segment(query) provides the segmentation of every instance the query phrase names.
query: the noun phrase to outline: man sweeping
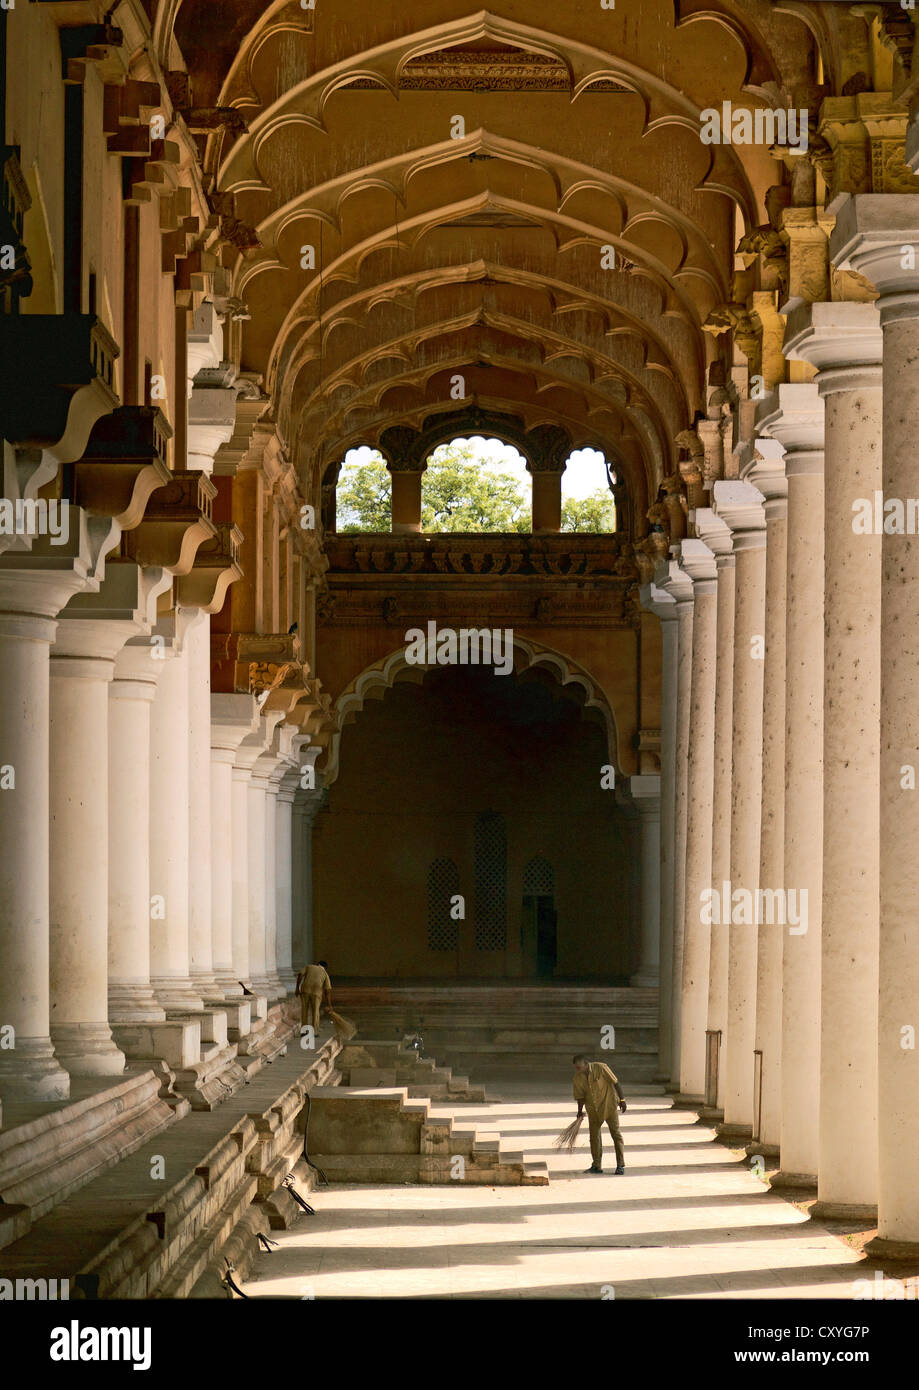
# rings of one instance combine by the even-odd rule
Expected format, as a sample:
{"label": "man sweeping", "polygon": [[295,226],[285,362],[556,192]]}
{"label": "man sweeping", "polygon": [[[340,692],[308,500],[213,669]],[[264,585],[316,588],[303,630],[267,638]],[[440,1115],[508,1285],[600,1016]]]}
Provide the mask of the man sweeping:
{"label": "man sweeping", "polygon": [[301,1028],[311,1024],[318,1035],[321,1008],[324,1002],[327,1009],[331,1009],[331,984],[326,961],[320,961],[309,965],[298,975],[296,988],[301,998]]}
{"label": "man sweeping", "polygon": [[616,1076],[605,1064],[591,1061],[582,1053],[572,1058],[575,1070],[573,1082],[573,1095],[578,1104],[577,1122],[581,1121],[585,1107],[588,1119],[592,1164],[587,1173],[602,1173],[602,1127],[606,1122],[612,1135],[617,1159],[616,1176],[625,1173],[623,1142],[619,1122],[619,1111],[625,1112],[627,1108]]}

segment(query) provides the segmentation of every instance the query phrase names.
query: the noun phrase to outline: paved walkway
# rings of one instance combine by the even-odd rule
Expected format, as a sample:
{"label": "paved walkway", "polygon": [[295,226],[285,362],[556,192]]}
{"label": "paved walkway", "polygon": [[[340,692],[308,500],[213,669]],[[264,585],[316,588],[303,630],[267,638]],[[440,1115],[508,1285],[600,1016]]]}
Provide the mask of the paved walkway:
{"label": "paved walkway", "polygon": [[599,1177],[583,1174],[590,1161],[585,1125],[574,1154],[556,1152],[552,1140],[575,1114],[567,1085],[551,1088],[523,1080],[489,1085],[489,1094],[504,1098],[488,1105],[464,1106],[449,1112],[502,1134],[502,1147],[546,1158],[551,1173],[548,1187],[503,1188],[342,1185],[317,1189],[310,1198],[317,1211],[290,1231],[274,1233],[280,1248],[261,1258],[244,1290],[250,1297],[465,1298],[473,1297],[668,1298],[751,1297],[779,1298],[852,1297],[858,1253],[773,1192],[688,1112],[673,1110],[664,1095],[635,1095],[622,1119],[628,1172],[615,1178],[613,1150],[604,1156],[610,1170]]}

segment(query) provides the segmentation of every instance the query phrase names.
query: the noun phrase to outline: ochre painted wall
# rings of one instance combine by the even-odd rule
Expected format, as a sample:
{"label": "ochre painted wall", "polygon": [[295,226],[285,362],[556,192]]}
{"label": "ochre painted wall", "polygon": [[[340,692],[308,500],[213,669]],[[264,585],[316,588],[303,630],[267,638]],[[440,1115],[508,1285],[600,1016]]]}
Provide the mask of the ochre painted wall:
{"label": "ochre painted wall", "polygon": [[[430,671],[422,684],[397,682],[381,701],[370,701],[342,734],[340,772],[314,830],[314,911],[316,954],[328,960],[334,976],[521,978],[520,933],[524,866],[542,854],[554,866],[558,935],[556,978],[625,979],[635,962],[634,825],[617,806],[614,791],[601,789],[601,769],[607,760],[604,733],[544,679],[495,676],[489,669],[464,667]],[[474,829],[478,813],[502,812],[507,828],[507,951],[475,950]],[[440,857],[455,860],[466,905],[459,953],[429,950],[427,940],[427,888],[430,863]]]}

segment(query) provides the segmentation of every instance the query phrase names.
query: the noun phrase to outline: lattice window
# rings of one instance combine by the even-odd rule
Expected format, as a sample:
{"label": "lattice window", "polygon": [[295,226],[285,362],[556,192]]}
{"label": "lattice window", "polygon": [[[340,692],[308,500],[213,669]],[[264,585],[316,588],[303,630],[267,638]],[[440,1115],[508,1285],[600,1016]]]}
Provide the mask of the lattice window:
{"label": "lattice window", "polygon": [[431,864],[428,875],[428,948],[435,951],[456,951],[459,947],[459,921],[451,919],[451,899],[459,893],[459,874],[456,864],[451,859],[436,859]]}
{"label": "lattice window", "polygon": [[506,831],[503,815],[487,811],[477,818],[475,829],[475,881],[476,903],[475,943],[477,949],[497,951],[506,949],[506,891],[507,869]]}
{"label": "lattice window", "polygon": [[537,856],[529,861],[524,870],[523,883],[523,895],[551,896],[554,894],[554,870],[550,862],[541,856]]}

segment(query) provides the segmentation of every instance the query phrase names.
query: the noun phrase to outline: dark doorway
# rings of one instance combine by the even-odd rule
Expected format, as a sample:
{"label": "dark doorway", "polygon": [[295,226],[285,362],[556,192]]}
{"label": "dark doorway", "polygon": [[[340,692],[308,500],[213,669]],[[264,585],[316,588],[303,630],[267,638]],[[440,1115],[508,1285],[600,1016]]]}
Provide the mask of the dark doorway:
{"label": "dark doorway", "polygon": [[546,895],[524,894],[521,921],[521,952],[524,974],[549,979],[553,977],[557,959],[557,916],[553,897]]}

